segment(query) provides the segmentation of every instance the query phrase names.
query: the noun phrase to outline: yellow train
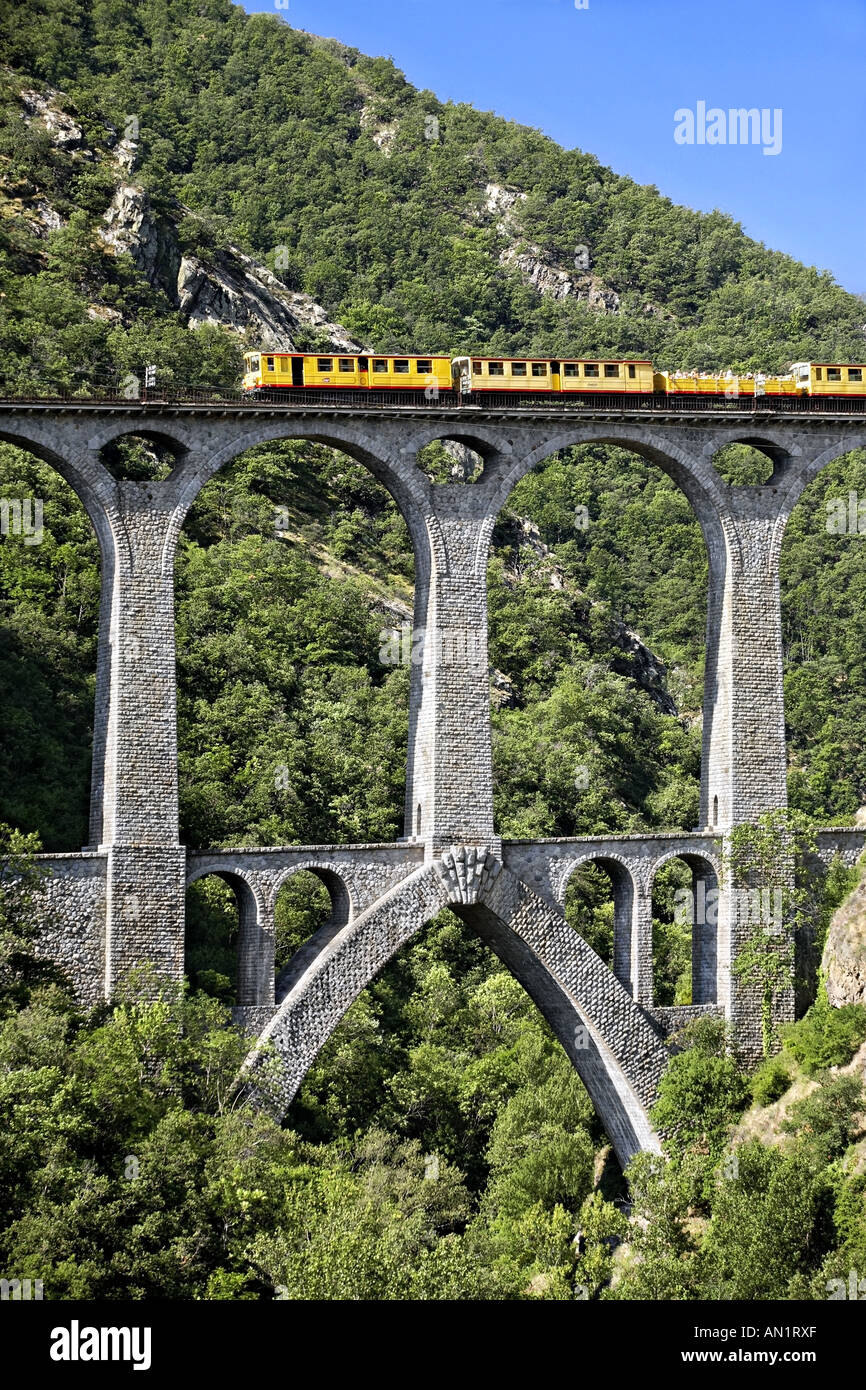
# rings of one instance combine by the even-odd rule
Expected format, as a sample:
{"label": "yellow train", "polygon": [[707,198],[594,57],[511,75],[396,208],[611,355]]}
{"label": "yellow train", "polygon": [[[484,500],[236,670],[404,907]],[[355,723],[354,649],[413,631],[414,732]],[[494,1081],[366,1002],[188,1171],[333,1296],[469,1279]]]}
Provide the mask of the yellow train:
{"label": "yellow train", "polygon": [[794,363],[784,375],[655,371],[650,360],[548,359],[386,354],[321,354],[285,353],[263,350],[245,353],[243,390],[251,396],[275,400],[284,394],[343,391],[364,394],[371,392],[410,393],[427,400],[476,401],[505,392],[532,396],[572,394],[576,397],[620,395],[698,396],[725,399],[744,397],[815,396],[846,397],[866,396],[866,364]]}

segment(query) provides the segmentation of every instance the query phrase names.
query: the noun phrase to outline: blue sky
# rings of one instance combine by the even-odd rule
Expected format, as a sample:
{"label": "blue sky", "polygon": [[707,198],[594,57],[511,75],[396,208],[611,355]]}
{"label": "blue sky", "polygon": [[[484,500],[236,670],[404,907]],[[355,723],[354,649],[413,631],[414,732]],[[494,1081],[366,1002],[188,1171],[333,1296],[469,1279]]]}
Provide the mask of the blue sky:
{"label": "blue sky", "polygon": [[[750,236],[829,272],[849,289],[866,294],[866,0],[833,0],[833,4],[789,4],[731,0],[723,4],[679,4],[664,0],[590,0],[584,10],[567,0],[288,0],[288,7],[246,0],[245,10],[276,13],[294,27],[337,38],[369,54],[391,56],[412,84],[541,129],[564,146],[586,149],[616,171],[656,187],[673,200],[704,211],[718,207],[736,217]],[[675,143],[675,111],[710,108],[782,109],[780,152],[764,155],[761,145]]]}

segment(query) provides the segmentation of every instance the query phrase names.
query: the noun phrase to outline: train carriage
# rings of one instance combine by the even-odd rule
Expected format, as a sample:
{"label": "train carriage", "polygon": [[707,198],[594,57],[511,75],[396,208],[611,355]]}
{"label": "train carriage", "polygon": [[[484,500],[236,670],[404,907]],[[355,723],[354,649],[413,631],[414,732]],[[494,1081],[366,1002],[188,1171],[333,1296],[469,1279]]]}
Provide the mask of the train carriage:
{"label": "train carriage", "polygon": [[451,359],[443,356],[390,355],[323,353],[315,354],[281,353],[253,352],[245,354],[244,390],[254,395],[298,389],[332,391],[336,389],[361,391],[378,390],[423,392],[434,396],[452,389]]}
{"label": "train carriage", "polygon": [[455,358],[453,363],[455,379],[459,379],[461,394],[473,396],[505,391],[519,393],[620,393],[653,392],[652,364],[648,361],[606,361],[470,357]]}
{"label": "train carriage", "polygon": [[559,362],[558,389],[564,392],[589,392],[647,394],[653,392],[653,371],[651,362],[647,360],[627,361],[581,360]]}
{"label": "train carriage", "polygon": [[856,396],[866,394],[866,364],[843,364],[811,363],[794,363],[791,370],[797,381],[799,390],[815,396]]}

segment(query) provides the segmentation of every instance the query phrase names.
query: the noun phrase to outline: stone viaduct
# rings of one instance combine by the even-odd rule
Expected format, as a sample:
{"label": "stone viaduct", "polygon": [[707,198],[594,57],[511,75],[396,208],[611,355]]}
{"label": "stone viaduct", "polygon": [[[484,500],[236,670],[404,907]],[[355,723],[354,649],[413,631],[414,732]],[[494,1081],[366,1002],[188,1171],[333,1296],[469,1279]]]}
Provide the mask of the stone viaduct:
{"label": "stone viaduct", "polygon": [[[286,1108],[311,1063],[353,1000],[402,946],[446,905],[476,930],[524,985],[574,1062],[622,1162],[639,1149],[659,1146],[647,1113],[669,1056],[665,1038],[673,1023],[698,1011],[721,1012],[732,1021],[740,1048],[755,1057],[760,1047],[759,1000],[731,971],[745,929],[727,908],[724,882],[716,926],[694,925],[693,1006],[672,1012],[653,1005],[651,883],[661,864],[678,855],[710,885],[720,880],[720,853],[727,830],[787,803],[778,562],[787,518],[805,487],[829,461],[866,443],[866,420],[831,414],[787,416],[770,410],[573,409],[441,407],[282,407],[236,403],[46,402],[0,402],[0,437],[31,452],[60,472],[81,498],[99,538],[102,574],[89,845],[77,853],[45,856],[49,949],[68,966],[85,1001],[110,995],[133,967],[148,962],[169,981],[183,977],[185,888],[205,874],[217,874],[234,887],[239,904],[238,1017],[282,1058],[281,1107]],[[389,490],[407,523],[415,551],[415,627],[426,632],[422,663],[412,666],[404,838],[393,844],[189,850],[179,842],[173,567],[178,535],[196,494],[225,464],[263,441],[310,439],[342,450],[366,466]],[[619,445],[652,461],[681,487],[701,525],[709,560],[700,826],[688,833],[503,843],[494,825],[487,647],[487,553],[495,520],[518,479],[559,448],[591,442]],[[274,901],[282,881],[303,867],[320,876],[332,898],[332,918],[274,979]],[[591,860],[609,870],[616,894],[613,972],[566,923],[562,906],[569,874]],[[117,480],[104,464],[105,447],[131,434],[167,445],[175,461],[171,476],[160,482]],[[433,484],[416,462],[419,449],[435,439],[459,440],[483,457],[483,472],[472,484]],[[753,444],[773,461],[772,477],[764,485],[729,487],[713,466],[716,451],[733,442]],[[829,830],[820,835],[821,855],[855,861],[866,841],[866,831]],[[254,1088],[262,1054],[254,1048],[247,1063]],[[793,1016],[789,994],[778,1004],[781,1018]]]}

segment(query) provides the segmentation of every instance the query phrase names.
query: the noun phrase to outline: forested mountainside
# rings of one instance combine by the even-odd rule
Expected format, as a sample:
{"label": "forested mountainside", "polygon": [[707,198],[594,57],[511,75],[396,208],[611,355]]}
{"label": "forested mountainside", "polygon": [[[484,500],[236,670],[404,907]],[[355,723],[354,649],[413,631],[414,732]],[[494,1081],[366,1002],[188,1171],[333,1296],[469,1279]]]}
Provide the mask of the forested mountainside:
{"label": "forested mountainside", "polygon": [[[670,1073],[659,1119],[670,1132],[668,1169],[635,1166],[630,1224],[620,1175],[582,1086],[522,990],[446,912],[358,1000],[309,1077],[285,1131],[231,1108],[229,1083],[243,1045],[223,1028],[233,993],[235,910],[225,889],[210,879],[189,895],[189,999],[152,1006],[131,1003],[84,1020],[30,952],[26,904],[0,882],[1,1263],[44,1277],[49,1296],[290,1297],[824,1297],[826,1279],[865,1265],[860,1088],[844,1068],[866,1034],[861,1007],[829,1011],[824,995],[755,1080],[741,1074],[716,1030],[699,1030]],[[162,382],[233,385],[245,344],[649,356],[660,366],[775,368],[810,356],[863,360],[866,308],[828,277],[751,242],[726,214],[697,215],[526,128],[413,89],[391,64],[213,0],[37,4],[2,11],[0,391],[95,391],[155,363]],[[413,559],[406,529],[389,496],[356,462],[317,445],[284,442],[252,451],[217,476],[196,500],[180,541],[176,584],[183,840],[190,845],[392,839],[401,829],[409,672],[382,659],[389,630],[411,620]],[[506,838],[696,824],[706,588],[704,541],[684,496],[657,468],[620,449],[593,447],[559,453],[518,484],[495,532],[489,575],[496,814]],[[0,444],[0,496],[44,499],[42,543],[0,542],[0,819],[17,828],[0,849],[79,848],[85,837],[100,567],[95,539],[75,494],[41,462]],[[866,546],[825,530],[827,499],[866,494],[866,455],[859,452],[827,468],[795,511],[784,546],[784,608],[791,803],[814,823],[849,822],[866,799]],[[672,909],[676,867],[659,882],[654,933],[658,1003],[688,1003],[690,944]],[[569,895],[568,920],[609,955],[613,909],[602,873],[586,872]],[[324,890],[298,876],[280,895],[279,962],[322,921]],[[108,460],[118,476],[159,478],[169,465],[152,444],[137,442]],[[742,1185],[725,1184],[730,1127],[742,1112]],[[433,476],[460,478],[466,461],[435,448],[423,462]],[[759,481],[761,461],[742,452],[724,461],[731,480]],[[821,921],[854,880],[835,871]],[[163,1062],[142,1086],[142,1057]]]}
{"label": "forested mountainside", "polygon": [[[727,214],[696,214],[614,173],[582,150],[565,151],[538,132],[412,88],[392,63],[292,29],[275,16],[249,15],[223,0],[37,0],[25,7],[4,9],[2,39],[9,102],[4,151],[16,207],[11,233],[23,238],[29,215],[46,230],[60,218],[78,252],[49,236],[39,249],[14,239],[9,270],[33,274],[54,253],[66,261],[67,315],[86,279],[89,237],[75,236],[66,219],[79,209],[78,229],[105,212],[114,196],[119,166],[147,193],[163,230],[155,247],[162,295],[148,303],[124,300],[124,285],[102,265],[90,292],[103,320],[84,325],[95,365],[121,368],[128,337],[118,329],[177,306],[195,314],[195,262],[231,245],[267,264],[289,291],[305,292],[360,341],[379,349],[545,353],[636,354],[664,366],[775,368],[812,355],[860,361],[864,347],[864,302],[836,287],[832,278],[754,243]],[[50,137],[37,119],[23,127],[16,92],[62,90],[69,125],[49,161]],[[66,364],[60,343],[46,367],[57,374],[83,363],[72,322],[55,322],[75,345]],[[187,372],[196,364],[184,358],[166,365]],[[180,251],[188,262],[179,282]]]}

